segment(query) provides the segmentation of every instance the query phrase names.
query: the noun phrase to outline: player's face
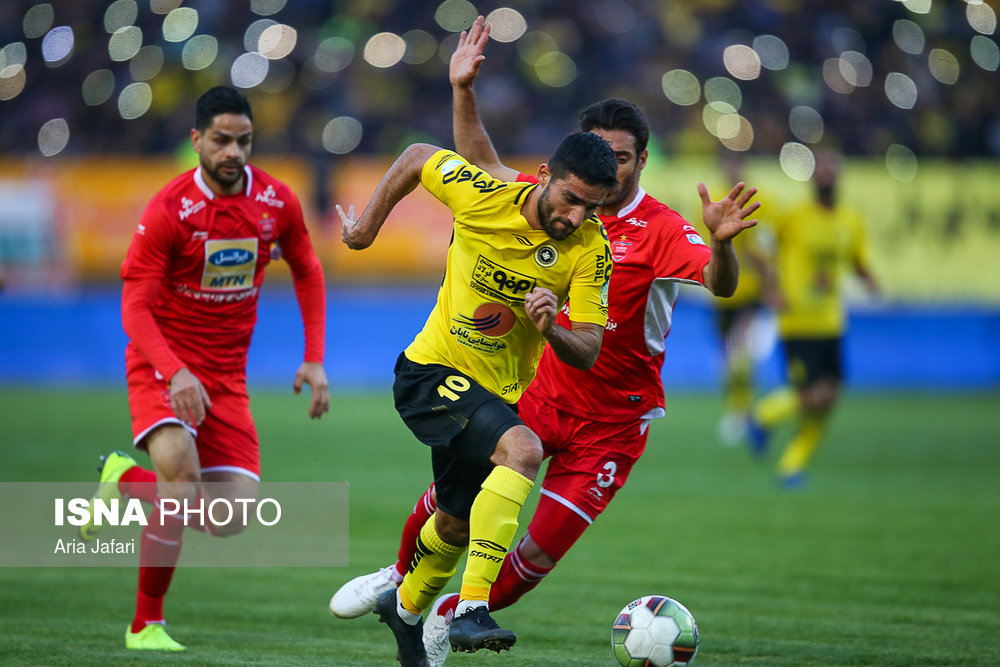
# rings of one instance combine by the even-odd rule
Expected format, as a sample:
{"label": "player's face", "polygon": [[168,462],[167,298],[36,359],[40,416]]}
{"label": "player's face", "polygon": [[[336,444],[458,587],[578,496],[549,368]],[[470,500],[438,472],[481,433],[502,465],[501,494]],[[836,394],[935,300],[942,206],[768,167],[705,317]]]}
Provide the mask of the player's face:
{"label": "player's face", "polygon": [[245,166],[250,155],[252,144],[252,122],[246,115],[227,113],[216,115],[211,125],[202,132],[192,130],[191,138],[195,150],[199,155],[200,164],[206,181],[212,189],[224,194],[231,194],[241,189]]}
{"label": "player's face", "polygon": [[614,209],[614,213],[632,200],[637,192],[640,174],[646,163],[647,151],[638,152],[636,146],[636,139],[630,132],[620,129],[613,129],[593,128],[590,132],[608,141],[614,151],[617,162],[617,185],[608,195],[602,207],[604,209]]}
{"label": "player's face", "polygon": [[561,240],[566,238],[582,225],[585,220],[591,216],[607,197],[609,189],[601,186],[589,185],[573,174],[568,174],[560,179],[552,178],[547,171],[542,174],[543,186],[537,204],[538,217],[543,230],[554,240]]}

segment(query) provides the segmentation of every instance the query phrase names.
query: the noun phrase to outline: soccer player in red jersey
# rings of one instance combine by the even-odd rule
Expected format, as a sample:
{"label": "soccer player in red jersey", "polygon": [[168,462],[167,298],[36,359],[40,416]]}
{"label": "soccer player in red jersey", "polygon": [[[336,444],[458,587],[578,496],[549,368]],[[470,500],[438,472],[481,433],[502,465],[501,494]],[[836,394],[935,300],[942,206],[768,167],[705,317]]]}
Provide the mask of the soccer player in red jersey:
{"label": "soccer player in red jersey", "polygon": [[[665,415],[661,370],[673,306],[681,284],[701,284],[718,296],[731,296],[738,282],[738,264],[730,239],[757,221],[747,219],[760,205],[749,201],[757,189],[738,184],[722,201],[712,202],[704,185],[699,185],[705,223],[712,235],[710,247],[680,215],[644,192],[638,181],[647,157],[648,126],[638,107],[624,100],[609,98],[582,111],[579,128],[607,139],[618,157],[617,185],[597,211],[608,233],[614,265],[609,290],[609,318],[597,363],[585,372],[562,364],[548,347],[543,353],[536,376],[518,403],[519,415],[542,439],[545,455],[552,457],[542,484],[539,504],[523,539],[506,557],[490,594],[490,610],[507,607],[539,583],[607,506],[644,450],[650,421]],[[460,41],[451,61],[455,142],[459,152],[496,178],[507,181],[532,178],[502,165],[479,119],[472,85],[481,63],[489,29],[480,16]],[[371,610],[378,593],[397,585],[414,557],[417,532],[436,507],[433,486],[420,499],[405,524],[397,564],[347,582],[330,601],[332,613],[350,619]],[[448,627],[457,596],[441,596],[431,610],[423,633],[429,664],[442,665],[448,653]],[[558,323],[567,326],[566,312],[559,313]]]}
{"label": "soccer player in red jersey", "polygon": [[[307,383],[313,391],[308,413],[314,420],[329,410],[328,381],[323,367],[326,309],[325,278],[305,225],[300,204],[288,186],[247,163],[252,147],[252,113],[248,101],[233,88],[215,87],[197,101],[191,140],[201,165],[176,177],[153,197],[142,216],[123,263],[122,322],[130,341],[125,352],[128,393],[135,447],[147,451],[153,470],[143,469],[128,455],[116,451],[102,458],[100,497],[133,496],[154,505],[142,532],[136,614],[124,637],[128,649],[183,650],[164,630],[163,602],[180,552],[184,521],[161,511],[161,498],[207,504],[216,499],[256,498],[260,477],[259,445],[246,388],[246,358],[257,315],[258,296],[267,264],[279,254],[289,263],[304,324],[305,354],[294,380],[295,394]],[[220,526],[203,519],[197,528],[221,537],[244,529],[235,522]],[[80,529],[83,539],[93,539],[100,527],[90,524]]]}

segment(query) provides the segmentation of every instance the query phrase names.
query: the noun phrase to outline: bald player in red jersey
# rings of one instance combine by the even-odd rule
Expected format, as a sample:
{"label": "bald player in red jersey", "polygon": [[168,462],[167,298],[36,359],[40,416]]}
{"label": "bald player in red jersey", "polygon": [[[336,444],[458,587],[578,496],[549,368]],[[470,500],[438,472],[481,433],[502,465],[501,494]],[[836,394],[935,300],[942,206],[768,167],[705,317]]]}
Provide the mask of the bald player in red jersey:
{"label": "bald player in red jersey", "polygon": [[[560,362],[549,347],[544,350],[536,377],[518,402],[519,416],[539,435],[550,462],[541,486],[539,503],[522,541],[506,557],[490,594],[490,610],[507,607],[540,582],[605,508],[622,485],[645,448],[650,421],[666,415],[661,373],[674,304],[681,284],[704,285],[717,296],[731,296],[738,281],[738,264],[730,239],[757,221],[747,219],[760,205],[749,201],[757,189],[738,184],[721,202],[712,202],[704,185],[699,185],[705,224],[712,234],[710,247],[683,217],[642,190],[638,179],[646,161],[649,132],[645,117],[632,102],[609,98],[582,111],[579,128],[601,136],[611,144],[618,160],[618,184],[597,212],[608,233],[614,267],[609,288],[609,317],[597,364],[584,372]],[[480,17],[462,38],[451,62],[455,142],[458,152],[500,180],[534,179],[502,165],[478,117],[473,87],[490,27]],[[333,614],[349,619],[371,609],[375,592],[397,585],[414,557],[417,532],[435,508],[433,485],[417,503],[404,528],[396,564],[346,583],[329,602]],[[424,642],[430,665],[442,665],[448,653],[448,626],[456,600],[454,595],[438,598],[424,626]],[[556,324],[570,326],[564,306]]]}
{"label": "bald player in red jersey", "polygon": [[[259,446],[246,388],[247,354],[257,317],[257,303],[267,264],[280,255],[289,263],[304,324],[305,354],[292,385],[297,394],[305,383],[313,389],[308,415],[316,419],[329,410],[328,382],[323,367],[326,310],[325,279],[308,234],[298,199],[285,184],[247,163],[252,147],[252,112],[246,99],[233,88],[215,87],[198,99],[191,139],[201,166],[175,178],[153,197],[142,216],[123,263],[122,322],[129,339],[125,353],[129,403],[135,447],[147,451],[154,470],[142,469],[129,455],[116,451],[102,458],[99,498],[137,497],[154,505],[142,532],[136,614],[124,637],[128,649],[183,650],[166,632],[162,605],[180,553],[184,522],[168,511],[161,513],[161,498],[207,504],[216,499],[256,498],[260,476]],[[221,536],[240,532],[245,526],[233,521],[221,526],[205,520],[193,527]],[[100,526],[89,524],[80,528],[83,539],[94,539]]]}

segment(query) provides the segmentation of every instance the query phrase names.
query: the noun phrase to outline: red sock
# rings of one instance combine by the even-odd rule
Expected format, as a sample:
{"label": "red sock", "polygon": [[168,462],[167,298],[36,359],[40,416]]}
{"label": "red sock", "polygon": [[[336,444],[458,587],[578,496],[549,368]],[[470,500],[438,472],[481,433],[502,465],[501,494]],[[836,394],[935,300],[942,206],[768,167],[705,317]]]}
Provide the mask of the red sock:
{"label": "red sock", "polygon": [[184,527],[182,523],[168,517],[161,526],[161,515],[159,507],[155,504],[150,513],[147,526],[143,528],[140,544],[140,556],[139,575],[136,611],[131,627],[133,633],[141,631],[148,623],[163,622],[163,599],[170,585],[181,548],[181,538]]}
{"label": "red sock", "polygon": [[402,532],[396,565],[396,571],[401,576],[405,576],[415,555],[417,538],[423,526],[436,509],[436,502],[433,492],[434,488],[433,483],[430,488],[423,494],[414,507],[412,513],[407,519]]}
{"label": "red sock", "polygon": [[155,501],[157,488],[155,472],[137,465],[130,468],[124,472],[118,482],[118,488],[123,497],[134,497],[151,504]]}
{"label": "red sock", "polygon": [[497,577],[490,590],[489,606],[491,611],[505,608],[515,603],[518,599],[537,585],[553,568],[541,567],[525,559],[521,552],[522,539],[515,550],[509,552],[505,558]]}

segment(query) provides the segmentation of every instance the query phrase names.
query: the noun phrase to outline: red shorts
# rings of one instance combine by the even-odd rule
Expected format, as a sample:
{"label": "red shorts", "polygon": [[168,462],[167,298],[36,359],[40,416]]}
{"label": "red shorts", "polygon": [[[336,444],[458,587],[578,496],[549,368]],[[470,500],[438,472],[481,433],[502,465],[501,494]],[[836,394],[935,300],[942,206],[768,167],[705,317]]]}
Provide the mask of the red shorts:
{"label": "red shorts", "polygon": [[611,423],[592,420],[565,413],[534,395],[529,388],[518,402],[519,415],[527,426],[533,430],[542,441],[545,455],[551,458],[539,493],[566,507],[590,524],[606,507],[615,494],[624,484],[633,466],[645,449],[648,433],[648,420],[637,419],[624,423]]}
{"label": "red shorts", "polygon": [[244,474],[260,481],[259,442],[250,409],[244,373],[234,373],[210,375],[194,368],[190,369],[203,384],[213,404],[201,425],[195,427],[185,424],[176,416],[170,404],[170,394],[167,381],[152,368],[142,355],[129,348],[126,354],[126,368],[129,402],[134,443],[137,448],[145,449],[144,438],[154,427],[169,423],[180,424],[194,435],[202,472],[229,471]]}

